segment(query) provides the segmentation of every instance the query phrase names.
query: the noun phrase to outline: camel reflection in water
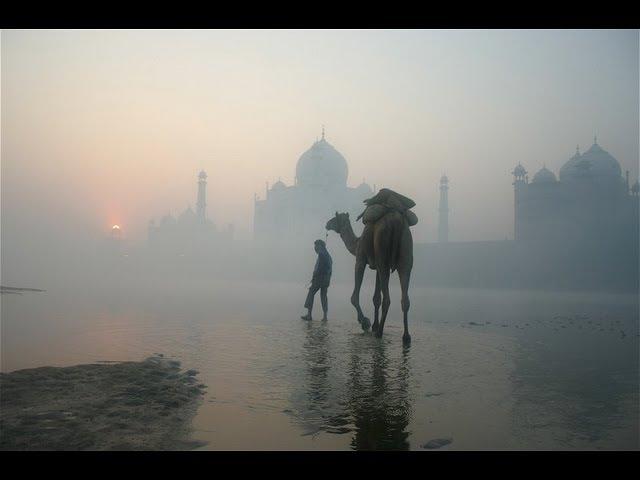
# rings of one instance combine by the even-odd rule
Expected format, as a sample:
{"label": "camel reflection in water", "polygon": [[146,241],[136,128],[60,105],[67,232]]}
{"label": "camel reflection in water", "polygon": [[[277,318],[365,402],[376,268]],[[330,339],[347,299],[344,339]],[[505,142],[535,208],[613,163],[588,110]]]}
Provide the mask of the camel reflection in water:
{"label": "camel reflection in water", "polygon": [[397,352],[398,358],[394,363],[387,355],[388,342],[363,335],[351,337],[348,388],[348,404],[355,426],[355,432],[351,444],[355,450],[409,450],[407,427],[411,416],[411,403],[409,399],[409,347],[404,347],[401,352]]}
{"label": "camel reflection in water", "polygon": [[410,347],[400,347],[396,339],[378,339],[369,334],[354,334],[340,344],[332,335],[327,324],[308,324],[303,349],[304,366],[302,391],[298,396],[296,415],[308,434],[328,433],[333,434],[352,434],[351,447],[357,450],[408,450],[410,446],[407,429],[412,413],[412,403],[410,399]]}

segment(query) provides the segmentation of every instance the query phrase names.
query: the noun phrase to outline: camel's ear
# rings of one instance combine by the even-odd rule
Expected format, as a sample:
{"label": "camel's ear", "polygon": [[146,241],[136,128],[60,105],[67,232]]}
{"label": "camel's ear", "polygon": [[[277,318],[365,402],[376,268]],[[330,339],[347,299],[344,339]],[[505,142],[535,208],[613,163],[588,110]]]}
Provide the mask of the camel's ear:
{"label": "camel's ear", "polygon": [[349,213],[347,211],[346,215],[348,219],[349,217]]}
{"label": "camel's ear", "polygon": [[338,217],[338,213],[336,210],[335,215],[337,217]]}

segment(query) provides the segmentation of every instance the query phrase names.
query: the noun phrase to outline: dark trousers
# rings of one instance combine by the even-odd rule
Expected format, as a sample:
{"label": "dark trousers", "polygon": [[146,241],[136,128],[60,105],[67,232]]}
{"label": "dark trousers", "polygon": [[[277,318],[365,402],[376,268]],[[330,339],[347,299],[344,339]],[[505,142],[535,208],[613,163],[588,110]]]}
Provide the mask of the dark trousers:
{"label": "dark trousers", "polygon": [[320,289],[320,297],[323,311],[325,315],[328,310],[328,299],[327,297],[328,285],[322,286],[318,284],[313,284],[309,289],[305,302],[304,307],[311,311],[313,307],[314,299],[316,292]]}

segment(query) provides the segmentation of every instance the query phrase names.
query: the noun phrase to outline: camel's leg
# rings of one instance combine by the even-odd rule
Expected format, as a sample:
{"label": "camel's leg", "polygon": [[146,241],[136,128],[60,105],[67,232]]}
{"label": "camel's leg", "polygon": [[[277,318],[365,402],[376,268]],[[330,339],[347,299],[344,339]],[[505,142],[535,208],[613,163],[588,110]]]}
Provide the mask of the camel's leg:
{"label": "camel's leg", "polygon": [[355,308],[357,312],[358,316],[358,321],[364,331],[368,330],[370,326],[370,321],[364,315],[361,309],[359,302],[359,298],[361,286],[363,279],[364,272],[366,265],[366,257],[363,262],[362,258],[356,260],[355,273],[355,284],[353,293],[351,297],[351,303]]}
{"label": "camel's leg", "polygon": [[389,308],[390,304],[389,282],[390,272],[388,267],[379,268],[378,273],[380,277],[380,286],[382,294],[382,315],[378,329],[376,331],[376,336],[380,338],[382,336],[385,322]]}
{"label": "camel's leg", "polygon": [[376,276],[375,289],[373,299],[374,309],[374,322],[372,326],[372,332],[375,333],[379,325],[379,310],[381,303],[381,297],[380,276],[376,269]]}
{"label": "camel's leg", "polygon": [[410,302],[408,294],[408,290],[410,279],[411,269],[403,269],[398,271],[402,296],[401,303],[403,314],[404,330],[403,339],[403,343],[406,345],[410,344],[411,338],[408,328],[408,313],[410,306]]}

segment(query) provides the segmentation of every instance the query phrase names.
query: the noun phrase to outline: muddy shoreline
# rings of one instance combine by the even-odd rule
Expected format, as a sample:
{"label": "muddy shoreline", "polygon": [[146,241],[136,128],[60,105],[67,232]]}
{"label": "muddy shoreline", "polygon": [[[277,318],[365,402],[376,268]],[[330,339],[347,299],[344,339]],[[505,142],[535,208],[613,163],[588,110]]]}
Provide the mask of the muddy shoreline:
{"label": "muddy shoreline", "polygon": [[0,450],[187,450],[199,447],[203,443],[190,440],[191,422],[201,402],[206,387],[197,380],[197,370],[182,371],[178,361],[164,358],[160,354],[138,362],[104,362],[66,367],[41,367],[0,374]]}

